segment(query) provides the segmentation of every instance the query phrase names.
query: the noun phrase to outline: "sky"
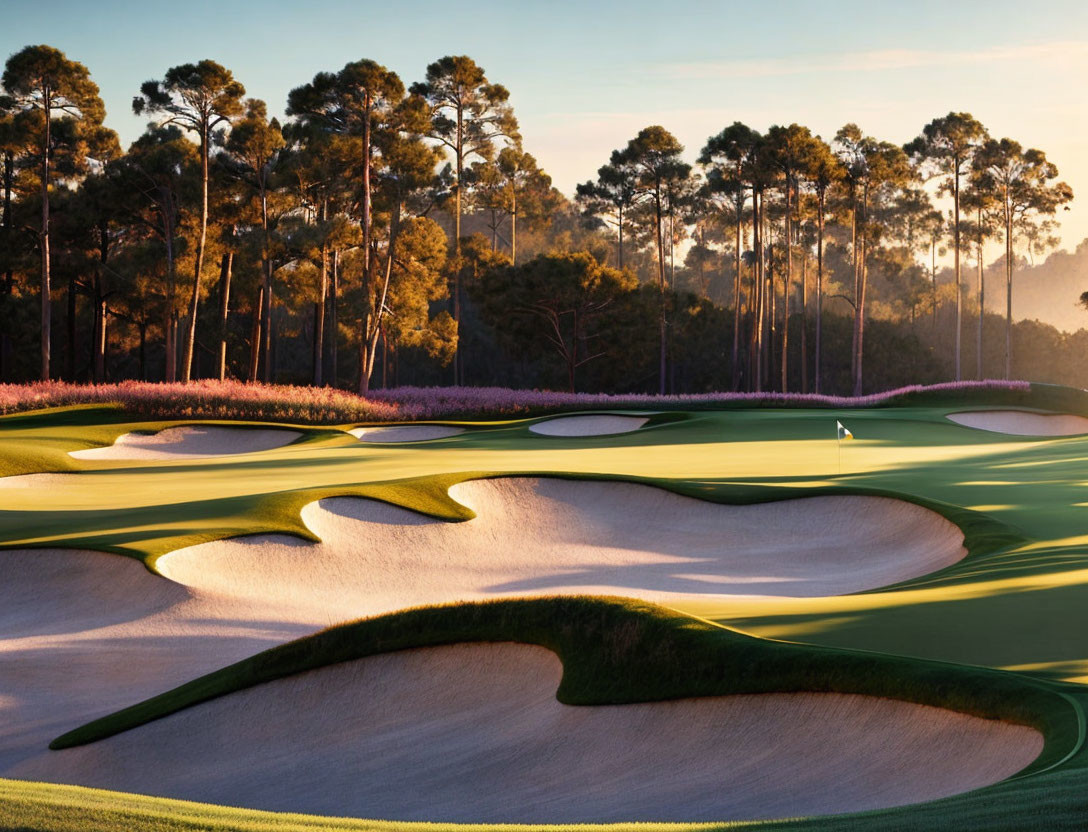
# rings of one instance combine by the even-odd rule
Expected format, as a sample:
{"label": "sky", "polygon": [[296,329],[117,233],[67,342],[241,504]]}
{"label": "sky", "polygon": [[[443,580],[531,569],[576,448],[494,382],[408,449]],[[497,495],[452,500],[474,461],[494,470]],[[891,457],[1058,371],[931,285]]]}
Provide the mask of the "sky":
{"label": "sky", "polygon": [[187,0],[183,2],[100,0],[0,0],[0,60],[30,43],[49,43],[86,65],[103,93],[108,119],[126,146],[145,128],[144,120],[131,114],[131,99],[145,79],[160,78],[170,66],[212,57],[232,70],[251,96],[267,100],[270,113],[281,113],[289,90],[350,61],[369,57],[398,73],[407,85],[423,77],[427,64],[443,55],[468,54],[510,92],[526,148],[568,195],[643,127],[659,123],[678,136],[692,162],[709,136],[738,120],[758,129],[797,121],[829,140],[844,123],[855,122],[868,134],[900,144],[912,139],[928,121],[954,110],[972,113],[995,135],[1043,150],[1078,195],[1069,211],[1060,214],[1062,245],[1071,249],[1088,236],[1088,3],[1065,0],[1022,2],[959,0],[777,2],[598,0],[432,2],[428,0],[291,0]]}

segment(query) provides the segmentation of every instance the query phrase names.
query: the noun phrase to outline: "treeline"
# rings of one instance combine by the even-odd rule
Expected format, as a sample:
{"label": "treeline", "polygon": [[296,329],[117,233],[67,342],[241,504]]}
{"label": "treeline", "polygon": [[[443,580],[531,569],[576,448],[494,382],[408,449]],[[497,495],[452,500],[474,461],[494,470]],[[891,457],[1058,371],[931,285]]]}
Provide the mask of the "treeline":
{"label": "treeline", "polygon": [[[935,119],[903,148],[847,124],[828,142],[797,123],[760,132],[737,122],[708,139],[693,169],[676,138],[660,125],[641,130],[567,200],[524,147],[507,90],[465,55],[438,59],[410,86],[378,63],[365,59],[317,76],[289,92],[283,124],[224,67],[210,60],[175,67],[134,89],[133,111],[149,118],[148,128],[126,151],[104,123],[105,109],[87,68],[49,46],[30,46],[8,58],[0,84],[3,209],[0,236],[0,382],[55,377],[76,380],[232,378],[368,388],[401,384],[496,384],[626,392],[697,392],[715,389],[864,392],[916,382],[1023,373],[1039,333],[987,317],[981,268],[988,249],[1001,245],[1008,294],[1019,254],[1053,248],[1054,216],[1073,196],[1043,152],[992,136],[966,112]],[[955,265],[944,280],[936,262],[948,251]]]}

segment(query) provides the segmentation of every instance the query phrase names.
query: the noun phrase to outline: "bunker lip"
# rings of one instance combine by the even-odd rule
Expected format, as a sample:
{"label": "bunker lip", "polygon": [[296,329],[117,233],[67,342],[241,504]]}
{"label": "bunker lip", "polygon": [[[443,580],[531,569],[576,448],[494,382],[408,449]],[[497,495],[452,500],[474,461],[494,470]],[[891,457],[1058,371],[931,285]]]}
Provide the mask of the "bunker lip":
{"label": "bunker lip", "polygon": [[1072,414],[1056,413],[1043,413],[1019,410],[976,410],[947,413],[946,418],[953,422],[963,426],[995,433],[1025,436],[1071,436],[1088,434],[1088,418]]}
{"label": "bunker lip", "polygon": [[15,768],[7,775],[271,810],[407,820],[538,823],[646,821],[713,821],[821,815],[892,807],[941,798],[996,783],[1029,765],[1043,750],[1043,736],[1031,728],[898,700],[834,692],[717,696],[628,705],[567,706],[554,698],[563,671],[556,655],[541,647],[507,643],[479,643],[404,650],[326,666],[226,695],[90,745],[46,753]]}
{"label": "bunker lip", "polygon": [[474,510],[476,518],[453,524],[381,502],[352,497],[324,499],[303,507],[302,520],[321,542],[313,543],[281,535],[254,535],[199,544],[161,556],[155,567],[166,577],[204,592],[266,604],[279,615],[360,617],[417,606],[492,598],[549,595],[618,595],[665,603],[687,598],[709,599],[742,596],[811,597],[844,594],[890,585],[945,568],[965,557],[963,531],[940,515],[917,504],[885,497],[828,495],[741,506],[707,502],[638,483],[511,477],[468,481],[450,488],[450,496]]}
{"label": "bunker lip", "polygon": [[301,436],[301,432],[284,429],[245,428],[194,425],[168,428],[153,434],[127,433],[117,438],[113,445],[68,452],[73,458],[95,460],[173,460],[230,456],[269,450],[285,446]]}
{"label": "bunker lip", "polygon": [[465,429],[460,427],[443,425],[399,425],[395,426],[377,426],[353,428],[347,432],[363,442],[384,443],[417,442],[445,438],[463,433]]}
{"label": "bunker lip", "polygon": [[575,437],[611,435],[632,432],[639,429],[648,422],[649,417],[621,415],[588,414],[555,417],[529,425],[529,431],[541,435],[557,437]]}

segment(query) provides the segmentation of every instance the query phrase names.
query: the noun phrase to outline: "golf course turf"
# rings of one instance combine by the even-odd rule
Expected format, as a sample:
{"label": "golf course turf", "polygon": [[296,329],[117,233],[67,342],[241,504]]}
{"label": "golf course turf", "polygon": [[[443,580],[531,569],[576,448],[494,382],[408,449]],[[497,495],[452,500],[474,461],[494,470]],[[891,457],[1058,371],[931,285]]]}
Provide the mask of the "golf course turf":
{"label": "golf course turf", "polygon": [[[1070,432],[1088,412],[1085,393],[1035,386],[1032,390],[915,394],[877,408],[753,407],[569,415],[645,421],[626,433],[541,435],[535,427],[563,418],[448,423],[430,438],[360,442],[354,425],[322,426],[236,422],[148,421],[105,404],[0,416],[0,532],[4,599],[0,620],[0,776],[49,779],[50,759],[130,741],[181,711],[195,725],[204,707],[252,692],[253,686],[401,650],[483,642],[514,642],[548,648],[563,662],[557,700],[570,706],[609,706],[679,699],[780,694],[874,697],[947,710],[1039,731],[1043,751],[1013,777],[958,795],[955,787],[917,797],[930,802],[853,814],[762,822],[759,829],[1079,829],[1088,817],[1088,751],[1084,747],[1088,673],[1088,436]],[[332,574],[314,586],[357,585],[361,610],[348,601],[287,611],[288,591],[261,598],[259,557],[234,574],[237,585],[257,584],[253,597],[236,598],[227,583],[200,584],[201,551],[237,552],[270,537],[283,560],[321,551],[330,514],[385,527],[368,556],[379,559],[402,541],[432,541],[435,550],[417,553],[415,568],[452,569],[443,540],[489,530],[472,545],[478,559],[536,551],[516,536],[546,522],[559,503],[563,536],[537,574],[461,585],[449,597],[417,598],[395,587],[380,605],[365,606],[363,577],[326,558],[314,561]],[[731,573],[704,544],[668,547],[719,509],[768,508],[766,527],[793,502],[812,512],[786,543],[768,531],[768,548],[798,555],[818,550],[819,518],[843,532],[842,572],[854,573],[872,552],[837,506],[893,504],[914,512],[897,535],[932,553],[927,524],[952,529],[959,553],[884,574],[866,584],[774,592],[783,574]],[[226,829],[377,828],[376,821],[306,819],[13,779],[0,781],[0,829]],[[113,446],[118,437],[189,426],[296,432],[287,445],[231,455],[158,459],[80,458],[70,452]],[[1010,410],[1030,414],[1018,424],[1064,420],[1069,429],[1036,436],[995,430]],[[631,539],[624,539],[596,508],[601,501],[632,505]],[[679,821],[728,817],[700,812],[588,817]],[[616,558],[594,574],[593,547],[615,537]],[[638,542],[674,512],[685,518],[651,545]],[[956,424],[957,413],[995,413],[989,427]],[[791,580],[813,580],[829,572],[824,559]],[[747,592],[722,577],[768,580]],[[854,441],[836,441],[836,420],[850,428]],[[892,804],[863,801],[823,812]],[[712,542],[732,521],[700,533]],[[518,529],[517,507],[531,514]],[[497,505],[508,519],[494,526]]]}

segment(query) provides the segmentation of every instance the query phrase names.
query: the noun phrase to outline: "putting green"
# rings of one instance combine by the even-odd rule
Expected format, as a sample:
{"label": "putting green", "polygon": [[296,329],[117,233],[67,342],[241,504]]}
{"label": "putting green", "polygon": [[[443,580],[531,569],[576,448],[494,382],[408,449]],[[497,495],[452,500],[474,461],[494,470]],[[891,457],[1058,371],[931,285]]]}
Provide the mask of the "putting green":
{"label": "putting green", "polygon": [[[938,572],[875,591],[832,597],[679,599],[671,608],[762,638],[1010,670],[1083,704],[1088,698],[1077,683],[1088,681],[1088,436],[1036,437],[1008,435],[956,425],[947,414],[981,407],[945,399],[940,405],[849,409],[752,409],[658,414],[636,431],[604,436],[541,436],[530,429],[538,420],[452,423],[465,431],[445,438],[394,445],[361,443],[347,431],[356,425],[323,428],[277,425],[302,432],[301,439],[283,447],[237,456],[179,460],[92,460],[69,457],[70,451],[108,445],[123,433],[153,431],[187,422],[137,422],[114,408],[70,408],[0,418],[0,491],[0,545],[7,548],[62,547],[103,550],[141,559],[153,568],[157,557],[181,547],[235,535],[282,531],[313,540],[299,516],[303,505],[330,496],[367,496],[455,522],[473,515],[446,494],[452,484],[481,477],[543,475],[642,482],[715,502],[748,503],[824,494],[868,494],[910,500],[942,513],[964,530],[968,557]],[[1088,762],[1083,751],[1046,774],[999,784],[979,794],[999,795],[1006,814],[1018,800],[1046,800],[1055,817],[1083,817],[1088,808],[1073,783]],[[964,796],[910,810],[939,827],[945,802],[957,828],[1031,828],[1000,825],[985,804]],[[79,804],[73,792],[25,790],[7,783],[0,785],[0,814],[23,801],[35,819],[49,806]],[[87,798],[105,813],[129,811],[134,797]],[[869,828],[861,818],[812,820],[804,828]],[[906,828],[906,812],[884,812],[874,826]],[[836,420],[850,428],[854,441],[836,441]],[[1008,410],[1008,402],[993,401],[993,409]],[[253,829],[265,822],[252,812]],[[242,823],[241,813],[222,823]],[[1043,813],[1038,825],[1052,827]]]}

